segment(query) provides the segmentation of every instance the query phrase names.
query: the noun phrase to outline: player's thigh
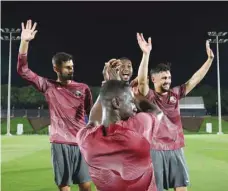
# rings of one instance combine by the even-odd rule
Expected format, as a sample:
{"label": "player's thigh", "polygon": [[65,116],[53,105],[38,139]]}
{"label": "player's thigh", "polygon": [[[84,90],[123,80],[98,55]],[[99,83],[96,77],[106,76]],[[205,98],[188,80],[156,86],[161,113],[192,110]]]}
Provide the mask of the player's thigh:
{"label": "player's thigh", "polygon": [[83,187],[87,187],[87,185],[91,184],[91,179],[90,177],[87,163],[85,161],[84,157],[82,155],[78,146],[73,146],[71,151],[73,155],[72,156],[73,161],[72,159],[73,165],[72,163],[73,169],[73,183],[76,184],[81,184],[85,186]]}
{"label": "player's thigh", "polygon": [[[69,145],[52,143],[51,146],[52,163],[54,172],[54,177],[56,185],[63,187],[68,186],[72,184],[72,174],[69,151]],[[66,187],[65,189],[67,189]]]}
{"label": "player's thigh", "polygon": [[189,176],[188,169],[184,155],[183,150],[181,149],[177,149],[179,150],[171,151],[169,152],[167,158],[169,161],[169,182],[170,188],[177,188],[178,191],[186,190],[186,188],[189,184]]}
{"label": "player's thigh", "polygon": [[165,169],[166,167],[164,155],[163,151],[151,150],[151,154],[152,162],[154,170],[155,179],[157,188],[158,191],[163,191],[165,186],[163,185],[165,184],[164,181],[165,176],[166,178]]}

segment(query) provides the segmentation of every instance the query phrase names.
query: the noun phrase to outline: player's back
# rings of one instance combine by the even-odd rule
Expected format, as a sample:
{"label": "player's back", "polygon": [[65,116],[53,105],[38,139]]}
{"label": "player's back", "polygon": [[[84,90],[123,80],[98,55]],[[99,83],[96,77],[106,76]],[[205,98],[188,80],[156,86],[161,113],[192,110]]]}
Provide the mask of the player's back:
{"label": "player's back", "polygon": [[110,125],[107,129],[103,126],[85,129],[81,130],[78,137],[80,138],[79,144],[81,151],[84,155],[85,159],[89,166],[89,171],[92,179],[96,186],[98,190],[103,191],[127,191],[134,190],[147,191],[145,190],[155,191],[156,189],[153,173],[153,169],[152,162],[150,158],[150,145],[146,138],[132,128],[123,127],[120,122],[119,126],[118,124]]}

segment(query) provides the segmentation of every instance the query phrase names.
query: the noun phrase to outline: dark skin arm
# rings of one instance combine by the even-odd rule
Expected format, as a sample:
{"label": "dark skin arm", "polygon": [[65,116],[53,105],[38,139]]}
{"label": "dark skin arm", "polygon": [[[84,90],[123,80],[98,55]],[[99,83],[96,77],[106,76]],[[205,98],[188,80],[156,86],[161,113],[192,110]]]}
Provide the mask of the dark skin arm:
{"label": "dark skin arm", "polygon": [[[104,68],[102,72],[104,77],[104,82],[102,83],[105,83],[105,81],[112,79],[120,80],[119,73],[119,67],[121,63],[120,60],[112,59],[105,63],[105,64]],[[100,101],[100,96],[98,96],[98,97],[90,112],[89,120],[88,125],[97,125],[101,124],[102,116],[102,107]]]}

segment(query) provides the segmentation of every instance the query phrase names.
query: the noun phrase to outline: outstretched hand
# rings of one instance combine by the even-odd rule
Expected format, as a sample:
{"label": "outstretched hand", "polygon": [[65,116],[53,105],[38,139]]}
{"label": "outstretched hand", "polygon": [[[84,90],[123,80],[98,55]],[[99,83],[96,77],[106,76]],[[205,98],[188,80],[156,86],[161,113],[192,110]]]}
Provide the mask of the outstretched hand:
{"label": "outstretched hand", "polygon": [[142,33],[140,34],[141,33],[137,33],[137,40],[140,47],[143,53],[148,53],[146,54],[150,53],[151,49],[152,51],[152,46],[151,39],[149,36],[148,41],[148,42],[145,40]]}
{"label": "outstretched hand", "polygon": [[208,58],[213,59],[214,59],[214,54],[210,47],[210,44],[208,40],[206,42],[206,50],[208,57]]}
{"label": "outstretched hand", "polygon": [[32,21],[30,20],[28,20],[25,27],[24,23],[21,23],[22,31],[21,36],[21,40],[27,41],[28,42],[35,38],[35,36],[37,32],[37,30],[35,30],[37,25],[36,21],[32,26]]}
{"label": "outstretched hand", "polygon": [[116,59],[112,59],[107,62],[105,64],[103,71],[104,80],[106,81],[109,80],[120,80],[119,72],[119,68],[121,64],[121,61]]}

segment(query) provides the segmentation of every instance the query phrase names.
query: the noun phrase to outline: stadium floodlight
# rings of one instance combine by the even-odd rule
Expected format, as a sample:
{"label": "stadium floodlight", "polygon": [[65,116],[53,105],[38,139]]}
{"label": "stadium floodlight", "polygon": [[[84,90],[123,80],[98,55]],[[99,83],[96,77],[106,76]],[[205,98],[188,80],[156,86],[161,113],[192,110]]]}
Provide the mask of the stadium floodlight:
{"label": "stadium floodlight", "polygon": [[9,41],[9,62],[8,79],[8,94],[7,111],[7,134],[5,135],[11,136],[10,129],[10,113],[11,107],[10,109],[11,99],[11,65],[12,49],[12,41],[16,41],[20,40],[20,36],[13,36],[13,33],[18,33],[22,30],[18,29],[12,28],[11,29],[7,28],[3,29],[1,29],[2,34],[3,33],[7,33],[10,35],[8,36],[1,36],[1,40],[4,40]]}
{"label": "stadium floodlight", "polygon": [[220,82],[220,75],[219,58],[219,44],[228,42],[228,39],[219,39],[220,36],[224,36],[228,33],[226,32],[208,32],[208,35],[211,36],[215,36],[216,38],[212,40],[213,39],[209,39],[209,42],[212,43],[216,43],[217,53],[217,77],[218,93],[218,129],[219,129],[217,134],[219,135],[224,133],[222,131],[222,126],[221,109],[221,99]]}
{"label": "stadium floodlight", "polygon": [[214,32],[208,32],[208,35],[211,36],[216,36],[217,34],[217,33],[213,31]]}
{"label": "stadium floodlight", "polygon": [[213,39],[208,39],[209,43],[216,43],[216,39],[211,40]]}
{"label": "stadium floodlight", "polygon": [[216,35],[221,36],[223,35],[223,32],[217,32],[219,33]]}
{"label": "stadium floodlight", "polygon": [[9,33],[10,30],[7,28],[5,28],[5,32],[8,33]]}
{"label": "stadium floodlight", "polygon": [[18,33],[20,33],[21,29],[18,28],[16,31]]}
{"label": "stadium floodlight", "polygon": [[8,36],[4,36],[4,40],[9,40],[9,37]]}

